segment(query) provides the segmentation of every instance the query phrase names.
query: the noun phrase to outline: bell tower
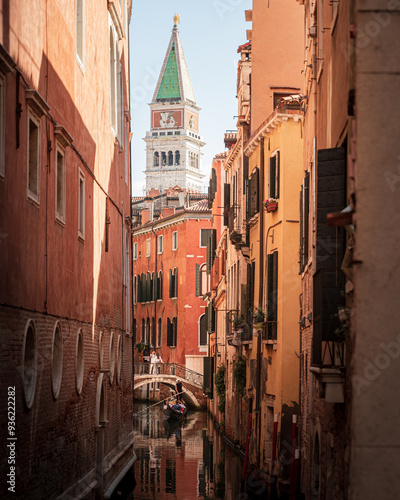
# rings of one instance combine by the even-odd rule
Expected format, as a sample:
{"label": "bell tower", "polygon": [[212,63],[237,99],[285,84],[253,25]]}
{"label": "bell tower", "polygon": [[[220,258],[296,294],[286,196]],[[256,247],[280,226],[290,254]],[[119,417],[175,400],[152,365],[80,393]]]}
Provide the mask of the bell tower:
{"label": "bell tower", "polygon": [[144,140],[146,144],[146,194],[153,188],[162,193],[167,189],[177,186],[192,192],[201,192],[203,175],[201,171],[202,148],[205,144],[199,134],[199,113],[200,109],[197,104],[181,42],[178,29],[179,15],[175,15],[172,33],[166,54],[150,107],[151,117],[150,131],[146,132]]}

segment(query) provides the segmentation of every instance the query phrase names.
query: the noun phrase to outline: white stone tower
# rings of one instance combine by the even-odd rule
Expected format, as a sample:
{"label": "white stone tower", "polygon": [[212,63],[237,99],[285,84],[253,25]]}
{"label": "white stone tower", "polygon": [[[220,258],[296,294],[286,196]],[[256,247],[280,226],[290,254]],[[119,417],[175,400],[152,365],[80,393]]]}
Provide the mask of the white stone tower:
{"label": "white stone tower", "polygon": [[175,15],[173,28],[171,37],[152,101],[150,105],[151,113],[151,126],[144,139],[146,143],[146,194],[153,188],[161,192],[176,186],[194,192],[200,192],[204,176],[201,172],[201,166],[202,148],[205,144],[199,134],[198,126],[200,109],[197,105],[178,31],[179,15]]}

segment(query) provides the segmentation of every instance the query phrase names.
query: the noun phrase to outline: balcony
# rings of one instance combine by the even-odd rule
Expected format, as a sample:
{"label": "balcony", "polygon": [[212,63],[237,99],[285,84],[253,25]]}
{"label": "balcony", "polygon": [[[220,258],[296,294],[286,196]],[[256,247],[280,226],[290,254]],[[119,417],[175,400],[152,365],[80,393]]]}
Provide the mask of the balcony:
{"label": "balcony", "polygon": [[318,270],[313,276],[313,329],[312,352],[312,365],[309,370],[316,376],[319,384],[320,394],[327,402],[336,403],[344,403],[344,379],[345,357],[345,328],[339,317],[339,312],[344,306],[345,301],[344,292],[345,276],[339,268],[324,268]]}

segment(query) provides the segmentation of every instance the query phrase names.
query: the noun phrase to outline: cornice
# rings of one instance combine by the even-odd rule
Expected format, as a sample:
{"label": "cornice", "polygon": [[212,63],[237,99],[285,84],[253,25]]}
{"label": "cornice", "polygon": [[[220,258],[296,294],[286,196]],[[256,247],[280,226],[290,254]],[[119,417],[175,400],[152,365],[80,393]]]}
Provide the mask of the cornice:
{"label": "cornice", "polygon": [[193,211],[189,212],[184,210],[182,213],[175,214],[168,217],[151,222],[147,223],[145,226],[141,226],[137,228],[132,229],[132,236],[138,236],[150,233],[154,231],[158,231],[184,223],[193,220],[199,219],[208,220],[212,219],[211,211],[204,212],[204,211],[199,212]]}
{"label": "cornice", "polygon": [[288,110],[285,112],[277,112],[280,110],[275,110],[260,126],[253,134],[247,142],[244,147],[244,152],[246,156],[251,156],[261,140],[261,138],[269,135],[279,126],[283,123],[288,122],[290,118],[296,123],[303,120],[303,113],[297,110]]}

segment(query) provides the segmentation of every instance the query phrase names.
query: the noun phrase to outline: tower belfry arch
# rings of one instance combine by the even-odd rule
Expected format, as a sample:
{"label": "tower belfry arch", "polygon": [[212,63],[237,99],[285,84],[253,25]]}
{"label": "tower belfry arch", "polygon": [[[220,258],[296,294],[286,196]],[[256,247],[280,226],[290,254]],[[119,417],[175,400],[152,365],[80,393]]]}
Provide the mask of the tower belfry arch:
{"label": "tower belfry arch", "polygon": [[199,113],[201,109],[197,103],[183,50],[178,28],[180,18],[177,13],[174,17],[174,25],[162,67],[150,106],[150,130],[146,132],[144,140],[146,144],[146,194],[153,188],[163,192],[168,189],[176,186],[194,192],[201,192],[203,175],[201,171],[201,158],[203,154],[202,149],[205,144],[199,132]]}

